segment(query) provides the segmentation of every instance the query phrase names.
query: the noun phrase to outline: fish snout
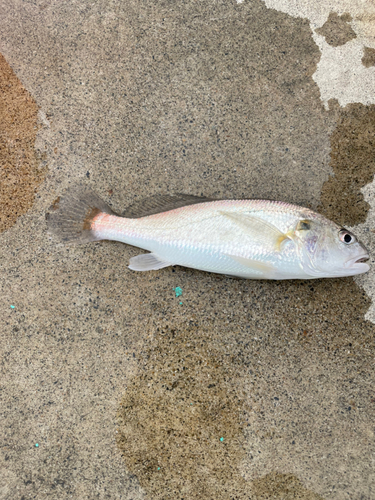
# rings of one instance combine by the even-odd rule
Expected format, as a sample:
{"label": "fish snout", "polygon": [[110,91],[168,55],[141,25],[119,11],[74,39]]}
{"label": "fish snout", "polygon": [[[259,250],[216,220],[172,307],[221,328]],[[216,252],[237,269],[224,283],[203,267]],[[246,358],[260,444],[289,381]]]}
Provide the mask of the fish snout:
{"label": "fish snout", "polygon": [[366,252],[361,255],[360,255],[348,260],[345,264],[345,268],[350,268],[354,270],[358,271],[358,273],[362,273],[367,272],[370,268],[369,264],[367,263],[369,259],[369,254]]}

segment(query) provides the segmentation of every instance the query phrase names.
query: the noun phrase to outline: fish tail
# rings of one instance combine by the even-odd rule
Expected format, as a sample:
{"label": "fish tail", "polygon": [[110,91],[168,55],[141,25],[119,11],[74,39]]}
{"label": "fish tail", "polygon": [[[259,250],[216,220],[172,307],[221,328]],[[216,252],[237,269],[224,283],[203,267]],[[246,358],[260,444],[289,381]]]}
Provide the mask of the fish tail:
{"label": "fish tail", "polygon": [[101,239],[91,230],[94,217],[102,213],[116,215],[101,198],[87,186],[83,185],[79,185],[69,189],[64,196],[57,198],[51,206],[46,216],[48,231],[58,236],[63,242],[67,242],[80,244],[92,241],[97,241]]}

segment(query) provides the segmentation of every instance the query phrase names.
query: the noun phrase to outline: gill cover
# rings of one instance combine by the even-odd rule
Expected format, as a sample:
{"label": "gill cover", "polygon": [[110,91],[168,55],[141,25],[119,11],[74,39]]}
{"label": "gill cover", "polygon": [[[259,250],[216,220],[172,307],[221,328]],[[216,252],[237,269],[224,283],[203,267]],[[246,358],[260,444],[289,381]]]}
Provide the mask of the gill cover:
{"label": "gill cover", "polygon": [[301,267],[305,273],[313,277],[319,277],[324,275],[325,273],[316,266],[315,259],[318,252],[319,244],[319,240],[321,240],[322,234],[319,234],[319,229],[321,225],[312,220],[305,219],[298,221],[292,238],[296,246]]}

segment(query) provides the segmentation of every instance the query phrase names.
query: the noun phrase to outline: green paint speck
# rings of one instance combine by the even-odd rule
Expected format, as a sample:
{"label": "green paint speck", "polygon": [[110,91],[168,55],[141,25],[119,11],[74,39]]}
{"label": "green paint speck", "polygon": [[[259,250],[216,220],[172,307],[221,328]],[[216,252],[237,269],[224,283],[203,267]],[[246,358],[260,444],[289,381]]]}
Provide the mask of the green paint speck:
{"label": "green paint speck", "polygon": [[10,305],[11,310],[12,309],[15,309],[15,306],[14,305]]}
{"label": "green paint speck", "polygon": [[160,468],[160,467],[158,467],[157,469],[159,472]]}
{"label": "green paint speck", "polygon": [[177,287],[174,289],[176,297],[178,297],[182,295],[183,291],[181,287]]}
{"label": "green paint speck", "polygon": [[35,447],[38,448],[39,446],[38,442],[37,444],[36,442]]}
{"label": "green paint speck", "polygon": [[221,436],[220,441],[223,442],[224,440],[223,436],[222,438]]}

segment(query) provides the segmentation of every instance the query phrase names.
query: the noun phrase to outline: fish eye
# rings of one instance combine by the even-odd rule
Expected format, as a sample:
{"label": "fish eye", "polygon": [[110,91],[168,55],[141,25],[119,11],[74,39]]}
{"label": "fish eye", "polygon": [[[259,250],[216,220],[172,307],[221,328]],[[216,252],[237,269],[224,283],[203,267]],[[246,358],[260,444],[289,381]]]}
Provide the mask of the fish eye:
{"label": "fish eye", "polygon": [[350,244],[356,241],[355,237],[351,233],[346,230],[341,230],[339,234],[339,237],[342,242],[349,245]]}

